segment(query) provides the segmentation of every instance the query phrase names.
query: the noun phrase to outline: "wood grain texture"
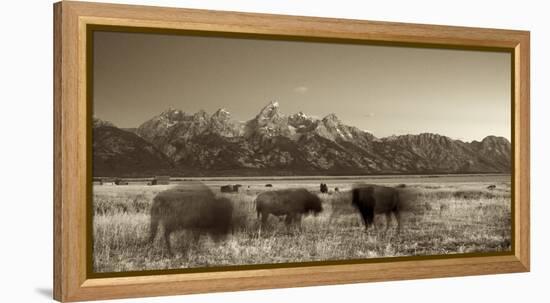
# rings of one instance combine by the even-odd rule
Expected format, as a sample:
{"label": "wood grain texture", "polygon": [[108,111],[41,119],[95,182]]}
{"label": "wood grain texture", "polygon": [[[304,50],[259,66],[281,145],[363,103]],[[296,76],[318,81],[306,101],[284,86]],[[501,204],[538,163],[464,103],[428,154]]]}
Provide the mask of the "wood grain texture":
{"label": "wood grain texture", "polygon": [[530,64],[530,34],[526,33],[521,39],[515,49],[516,61],[516,66],[514,70],[517,76],[515,78],[515,94],[514,99],[516,120],[514,126],[514,133],[518,135],[516,138],[515,153],[516,188],[519,190],[515,193],[514,201],[516,209],[516,255],[528,272],[530,268],[530,166]]}
{"label": "wood grain texture", "polygon": [[60,122],[62,108],[61,95],[62,72],[61,71],[62,64],[61,55],[62,36],[61,31],[62,26],[61,11],[62,7],[60,3],[54,4],[54,48],[53,57],[54,77],[53,90],[54,106],[53,110],[54,120],[54,149],[53,153],[54,157],[54,179],[53,183],[54,219],[53,225],[54,231],[54,242],[53,279],[54,283],[53,290],[53,296],[59,301],[63,292],[61,283],[63,275],[62,270],[63,266],[61,265],[63,254],[61,249],[63,237],[61,237],[62,225],[62,217],[61,213],[62,207],[62,196],[61,192],[62,182],[60,169],[62,165],[61,148],[62,141],[61,130],[61,120]]}
{"label": "wood grain texture", "polygon": [[[54,5],[54,298],[59,301],[71,301],[164,295],[332,284],[519,272],[530,271],[529,204],[529,32],[521,31],[382,22],[196,10],[62,1]],[[312,38],[396,45],[408,44],[425,47],[472,48],[503,50],[512,52],[514,60],[513,70],[514,140],[514,255],[502,256],[438,259],[346,265],[333,265],[291,268],[265,269],[94,279],[86,279],[86,235],[87,133],[88,111],[86,93],[86,26],[91,24],[179,30],[210,31],[241,34],[268,35],[285,39],[289,37],[308,39]]]}

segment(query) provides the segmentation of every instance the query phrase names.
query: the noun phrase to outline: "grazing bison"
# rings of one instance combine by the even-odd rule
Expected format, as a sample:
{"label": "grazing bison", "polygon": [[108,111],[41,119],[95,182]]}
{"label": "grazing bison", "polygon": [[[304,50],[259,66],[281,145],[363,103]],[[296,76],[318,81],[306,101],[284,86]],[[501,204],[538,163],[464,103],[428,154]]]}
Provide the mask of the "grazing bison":
{"label": "grazing bison", "polygon": [[233,192],[233,187],[230,185],[223,185],[225,186],[221,186],[220,189],[221,192]]}
{"label": "grazing bison", "polygon": [[286,189],[282,190],[278,190],[261,193],[255,200],[257,215],[259,219],[261,215],[261,218],[262,225],[265,225],[270,214],[279,217],[285,216],[285,222],[288,226],[293,222],[301,222],[302,216],[309,213],[318,214],[323,210],[319,197],[305,189]]}
{"label": "grazing bison", "polygon": [[273,187],[273,185],[271,184],[266,184],[265,187]]}
{"label": "grazing bison", "polygon": [[398,190],[392,187],[381,186],[377,185],[360,185],[362,186],[357,186],[352,189],[352,203],[361,214],[366,230],[373,224],[374,220],[375,214],[386,214],[386,230],[388,229],[391,221],[391,215],[393,214],[397,222],[397,230],[399,233],[401,227],[400,220],[400,212],[403,206]]}
{"label": "grazing bison", "polygon": [[492,190],[496,189],[496,185],[491,185],[487,186],[487,189]]}
{"label": "grazing bison", "polygon": [[220,189],[221,192],[229,193],[234,192],[238,192],[240,187],[242,187],[242,185],[238,184],[234,185],[229,185],[221,186]]}
{"label": "grazing bison", "polygon": [[320,192],[323,193],[327,193],[328,191],[328,186],[326,184],[322,183],[320,185]]}
{"label": "grazing bison", "polygon": [[220,189],[221,192],[228,193],[236,192],[238,191],[238,187],[236,188],[235,186],[231,185],[223,185],[225,186],[221,186]]}
{"label": "grazing bison", "polygon": [[197,240],[201,233],[208,233],[213,239],[217,241],[229,233],[231,229],[232,214],[233,208],[231,202],[225,198],[216,198],[210,189],[203,185],[194,183],[182,186],[178,186],[161,192],[155,196],[151,207],[150,230],[149,242],[153,242],[155,238],[159,224],[163,224],[164,230],[163,238],[167,249],[171,255],[170,236],[172,232],[184,229],[194,231]]}

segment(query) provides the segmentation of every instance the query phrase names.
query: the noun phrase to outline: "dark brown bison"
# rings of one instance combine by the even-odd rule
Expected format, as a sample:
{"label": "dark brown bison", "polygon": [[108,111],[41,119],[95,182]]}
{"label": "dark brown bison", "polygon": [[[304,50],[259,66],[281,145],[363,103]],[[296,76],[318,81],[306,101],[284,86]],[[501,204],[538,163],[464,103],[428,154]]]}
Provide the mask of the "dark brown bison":
{"label": "dark brown bison", "polygon": [[223,185],[225,186],[221,186],[220,189],[221,192],[228,193],[234,192],[234,187],[231,185]]}
{"label": "dark brown bison", "polygon": [[238,184],[234,185],[225,185],[220,187],[220,191],[225,193],[238,192],[240,187],[242,187],[242,185]]}
{"label": "dark brown bison", "polygon": [[322,183],[320,185],[320,192],[323,193],[327,193],[328,191],[328,186],[326,184]]}
{"label": "dark brown bison", "polygon": [[323,210],[321,202],[318,196],[304,189],[285,189],[283,190],[278,190],[261,193],[255,200],[257,215],[259,219],[261,215],[261,218],[262,225],[265,225],[270,214],[279,217],[285,217],[285,223],[288,225],[294,222],[301,222],[302,216],[309,213],[318,214]]}
{"label": "dark brown bison", "polygon": [[352,203],[360,213],[364,223],[366,231],[374,222],[375,214],[386,214],[386,230],[389,228],[391,220],[391,215],[393,214],[397,222],[397,230],[399,233],[401,226],[401,212],[404,204],[400,198],[399,192],[396,188],[376,185],[362,185],[352,188]]}
{"label": "dark brown bison", "polygon": [[194,183],[176,187],[160,192],[155,196],[151,207],[150,230],[149,242],[153,242],[156,236],[159,224],[163,224],[164,230],[163,238],[167,249],[171,255],[170,236],[172,232],[185,229],[193,231],[197,239],[202,232],[208,234],[216,241],[226,236],[231,230],[233,206],[229,200],[225,198],[216,198],[209,188],[201,184]]}

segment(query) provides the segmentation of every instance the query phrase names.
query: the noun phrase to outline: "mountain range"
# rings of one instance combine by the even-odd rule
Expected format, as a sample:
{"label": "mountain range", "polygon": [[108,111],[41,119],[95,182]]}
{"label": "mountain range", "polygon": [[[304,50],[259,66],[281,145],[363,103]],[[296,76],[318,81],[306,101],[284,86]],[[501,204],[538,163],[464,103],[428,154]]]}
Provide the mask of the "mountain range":
{"label": "mountain range", "polygon": [[178,109],[168,109],[135,128],[121,129],[111,123],[94,118],[93,131],[93,176],[149,176],[163,174],[175,176],[222,176],[315,175],[395,174],[474,173],[511,173],[511,144],[505,137],[487,136],[482,141],[464,142],[441,135],[429,133],[378,138],[370,133],[344,123],[333,113],[321,118],[309,116],[302,112],[289,115],[283,114],[277,102],[270,102],[254,117],[246,122],[235,121],[227,110],[221,109],[210,115],[202,110],[195,113],[187,113]]}

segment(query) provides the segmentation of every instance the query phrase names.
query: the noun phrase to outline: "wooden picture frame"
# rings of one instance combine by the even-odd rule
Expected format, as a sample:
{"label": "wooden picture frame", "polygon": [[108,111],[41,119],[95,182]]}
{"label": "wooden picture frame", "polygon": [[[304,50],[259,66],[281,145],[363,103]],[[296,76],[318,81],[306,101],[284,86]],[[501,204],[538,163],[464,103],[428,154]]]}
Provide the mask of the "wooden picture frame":
{"label": "wooden picture frame", "polygon": [[[521,272],[530,271],[529,194],[529,68],[530,32],[521,31],[351,20],[169,8],[62,1],[54,4],[54,299],[65,302],[73,301],[167,295],[364,282]],[[509,51],[512,55],[512,114],[513,126],[512,147],[513,163],[512,212],[513,234],[512,253],[482,256],[401,259],[349,264],[326,264],[322,266],[288,266],[280,268],[259,268],[238,270],[116,277],[90,278],[86,250],[90,243],[86,233],[91,227],[87,218],[88,210],[85,203],[89,197],[91,177],[89,156],[90,150],[90,104],[86,85],[91,75],[86,68],[87,52],[87,30],[92,26],[121,26],[146,30],[222,32],[228,34],[264,35],[302,40],[312,39],[329,41],[338,40],[374,44],[459,49],[495,49]]]}

